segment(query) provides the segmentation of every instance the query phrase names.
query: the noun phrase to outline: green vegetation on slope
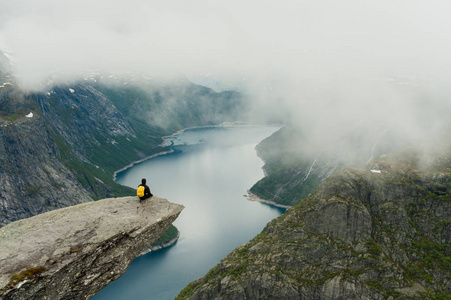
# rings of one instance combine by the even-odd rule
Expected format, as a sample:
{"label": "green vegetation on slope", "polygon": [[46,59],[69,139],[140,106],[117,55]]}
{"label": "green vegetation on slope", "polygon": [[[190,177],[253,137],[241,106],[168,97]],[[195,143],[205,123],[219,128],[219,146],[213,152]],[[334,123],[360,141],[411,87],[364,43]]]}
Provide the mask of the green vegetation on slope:
{"label": "green vegetation on slope", "polygon": [[155,242],[152,246],[159,246],[168,243],[177,237],[178,233],[178,229],[175,226],[171,225],[167,231],[156,241]]}
{"label": "green vegetation on slope", "polygon": [[215,125],[227,121],[243,120],[246,115],[247,109],[245,101],[243,101],[241,94],[232,91],[216,92],[208,88],[188,83],[180,83],[172,85],[162,86],[149,83],[138,85],[138,84],[125,87],[112,85],[99,85],[95,87],[109,98],[119,110],[132,124],[136,131],[143,122],[149,125],[151,130],[155,135],[172,133],[184,128],[205,125]]}
{"label": "green vegetation on slope", "polygon": [[302,297],[313,299],[343,298],[348,299],[386,299],[390,297],[404,299],[448,299],[451,268],[451,158],[446,157],[438,159],[427,168],[419,168],[419,156],[412,160],[407,152],[396,157],[391,155],[373,163],[381,169],[381,173],[373,173],[368,169],[344,169],[333,175],[313,193],[283,215],[269,223],[262,232],[247,244],[238,247],[202,278],[191,283],[180,293],[177,299],[203,299],[203,297],[227,299],[251,298],[266,299],[296,299]]}
{"label": "green vegetation on slope", "polygon": [[73,172],[77,179],[90,193],[92,198],[95,200],[101,199],[107,197],[116,197],[133,195],[135,191],[134,189],[118,184],[114,182],[111,174],[114,172],[115,165],[119,168],[117,164],[104,164],[106,161],[110,163],[114,160],[114,156],[120,156],[109,153],[105,154],[105,159],[101,159],[96,162],[100,165],[108,166],[111,168],[100,168],[98,165],[84,162],[76,158],[76,156],[61,136],[50,130],[55,142],[58,147],[60,155],[61,156],[57,158],[62,162]]}
{"label": "green vegetation on slope", "polygon": [[303,137],[302,131],[289,127],[285,127],[264,140],[256,147],[259,155],[265,162],[264,169],[267,175],[256,183],[250,190],[252,193],[265,200],[273,201],[278,204],[293,206],[316,189],[331,173],[342,166],[336,159],[319,159],[318,153],[305,150],[299,144]]}

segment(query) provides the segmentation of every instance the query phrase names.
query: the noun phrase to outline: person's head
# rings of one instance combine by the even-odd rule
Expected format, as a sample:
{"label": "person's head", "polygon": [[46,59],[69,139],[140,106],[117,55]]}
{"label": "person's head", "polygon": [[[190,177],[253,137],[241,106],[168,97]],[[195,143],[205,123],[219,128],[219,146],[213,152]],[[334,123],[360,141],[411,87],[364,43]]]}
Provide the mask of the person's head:
{"label": "person's head", "polygon": [[142,180],[142,185],[145,185],[146,183],[146,179],[144,177]]}

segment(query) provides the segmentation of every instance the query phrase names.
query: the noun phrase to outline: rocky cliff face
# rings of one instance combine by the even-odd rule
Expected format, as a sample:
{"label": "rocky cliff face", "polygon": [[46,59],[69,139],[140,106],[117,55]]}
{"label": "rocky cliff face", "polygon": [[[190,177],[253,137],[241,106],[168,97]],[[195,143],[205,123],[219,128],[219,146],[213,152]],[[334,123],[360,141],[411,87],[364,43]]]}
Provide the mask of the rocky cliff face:
{"label": "rocky cliff face", "polygon": [[37,103],[40,113],[52,129],[57,134],[73,149],[73,153],[84,159],[92,153],[95,144],[99,145],[105,140],[114,144],[114,138],[124,137],[127,138],[136,138],[136,134],[130,123],[124,116],[111,102],[107,97],[88,84],[80,83],[75,84],[55,87],[49,92],[42,94],[33,94],[29,96]]}
{"label": "rocky cliff face", "polygon": [[447,156],[432,160],[412,153],[403,153],[398,156],[385,157],[362,169],[345,169],[332,176],[313,193],[283,215],[269,223],[261,234],[248,243],[236,249],[207,274],[184,289],[177,299],[362,299],[425,298],[444,299],[451,294],[451,202],[451,157]]}
{"label": "rocky cliff face", "polygon": [[[108,149],[105,145],[101,145],[97,139],[119,136],[133,136],[133,132],[114,107],[108,107],[106,100],[87,88],[79,88],[77,96],[68,89],[46,94],[28,94],[21,90],[19,86],[11,80],[11,83],[0,88],[0,102],[2,109],[0,113],[0,181],[2,185],[0,192],[0,225],[55,209],[89,201],[94,197],[119,195],[120,188],[114,188],[111,178],[112,171],[105,166],[101,167],[91,158],[96,148]],[[76,114],[81,111],[86,111],[87,113]]]}
{"label": "rocky cliff face", "polygon": [[182,205],[173,204],[155,196],[142,202],[136,197],[128,197],[107,199],[91,202],[49,212],[27,219],[14,222],[0,228],[0,299],[88,299],[125,272],[130,262],[166,231],[183,209]]}
{"label": "rocky cliff face", "polygon": [[18,89],[16,84],[13,82],[0,88],[0,102],[1,106],[0,119],[0,227],[12,221],[38,214],[47,211],[93,200],[88,192],[76,178],[75,174],[60,160],[61,152],[47,123],[37,108],[37,104]]}
{"label": "rocky cliff face", "polygon": [[32,118],[21,118],[13,122],[0,122],[0,161],[1,165],[0,170],[0,226],[8,223],[12,220],[18,220],[50,210],[85,202],[91,201],[90,195],[77,180],[71,170],[58,160],[59,150],[43,120],[40,116],[36,115]]}

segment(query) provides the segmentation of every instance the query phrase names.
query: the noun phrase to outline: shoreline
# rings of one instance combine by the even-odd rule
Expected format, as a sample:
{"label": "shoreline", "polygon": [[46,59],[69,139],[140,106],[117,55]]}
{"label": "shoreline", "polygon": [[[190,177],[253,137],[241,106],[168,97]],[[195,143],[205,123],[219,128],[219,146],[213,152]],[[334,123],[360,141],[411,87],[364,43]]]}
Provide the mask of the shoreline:
{"label": "shoreline", "polygon": [[[225,127],[240,126],[244,126],[242,125],[230,123],[221,123],[223,124],[215,125],[207,125],[190,127],[182,129],[170,135],[160,137],[163,141],[162,143],[157,146],[162,147],[167,147],[171,144],[167,144],[165,140],[163,139],[173,137],[177,135],[181,134],[188,130],[194,129],[207,128]],[[134,166],[135,165],[158,156],[173,153],[174,151],[173,149],[169,149],[169,150],[156,153],[139,160],[131,162],[130,164],[118,170],[114,171],[113,176],[113,181],[117,181],[116,180],[117,173],[124,171]]]}
{"label": "shoreline", "polygon": [[210,128],[223,127],[222,123],[218,125],[206,125],[190,127],[179,130],[172,134],[165,136],[162,137],[163,142],[157,146],[164,147],[170,146],[169,145],[165,139],[165,138],[169,138],[174,137],[178,135],[183,133],[188,130],[206,128]]}
{"label": "shoreline", "polygon": [[180,231],[177,231],[177,236],[173,239],[165,243],[160,243],[160,245],[158,246],[150,246],[139,255],[140,256],[147,254],[153,251],[155,251],[166,248],[170,246],[171,246],[177,242],[180,236]]}
{"label": "shoreline", "polygon": [[166,151],[162,151],[155,154],[151,155],[139,160],[131,162],[130,164],[120,169],[115,171],[113,174],[113,181],[116,182],[116,179],[117,173],[124,171],[134,166],[135,165],[152,158],[163,155],[169,154],[174,152],[174,150],[172,149],[170,149]]}
{"label": "shoreline", "polygon": [[279,204],[273,201],[267,200],[262,199],[248,190],[247,192],[248,194],[246,197],[248,201],[258,202],[273,206],[281,208],[288,209],[292,207],[292,206],[287,205]]}
{"label": "shoreline", "polygon": [[[257,126],[261,126],[263,125],[255,124],[249,124],[236,121],[237,122],[225,122],[220,124],[214,125],[209,125],[195,126],[182,129],[170,135],[164,136],[162,137],[163,141],[159,146],[162,147],[166,147],[170,145],[163,139],[168,138],[175,137],[175,136],[183,133],[188,130],[197,129],[207,128],[234,127],[246,127],[244,126],[250,127]],[[268,124],[264,126],[283,126],[280,124]]]}
{"label": "shoreline", "polygon": [[[169,138],[183,133],[188,130],[206,128],[232,127],[249,126],[249,127],[256,126],[260,126],[262,125],[250,124],[240,124],[240,122],[226,122],[216,125],[206,125],[190,127],[182,129],[170,135],[160,137],[164,141],[157,146],[162,147],[166,147],[170,146],[164,138]],[[166,151],[162,151],[139,160],[131,162],[130,164],[120,169],[116,170],[113,174],[113,181],[116,182],[117,173],[127,170],[135,165],[152,158],[162,155],[173,153],[174,152],[173,148]],[[270,124],[267,126],[278,126],[281,124]],[[257,156],[260,157],[257,152]],[[266,200],[261,199],[265,202]],[[263,168],[264,174],[265,172]]]}

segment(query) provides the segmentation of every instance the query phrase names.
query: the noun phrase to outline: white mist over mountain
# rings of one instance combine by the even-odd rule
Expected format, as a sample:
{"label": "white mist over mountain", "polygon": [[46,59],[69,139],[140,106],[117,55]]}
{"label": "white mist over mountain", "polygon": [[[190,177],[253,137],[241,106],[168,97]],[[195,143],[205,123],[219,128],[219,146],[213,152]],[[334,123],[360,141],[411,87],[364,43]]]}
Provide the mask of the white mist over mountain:
{"label": "white mist over mountain", "polygon": [[179,0],[114,2],[101,0],[58,1],[54,0],[18,0],[3,3],[0,13],[0,49],[8,49],[14,56],[12,68],[24,87],[37,89],[51,72],[62,72],[77,77],[89,70],[108,71],[134,71],[169,78],[183,74],[194,79],[215,85],[215,89],[235,87],[245,92],[255,100],[255,109],[263,114],[281,114],[321,137],[333,136],[359,128],[378,132],[395,127],[401,136],[426,136],[449,127],[451,62],[451,1],[372,0],[368,1],[351,0],[343,2],[330,0],[232,1],[223,2],[202,0],[184,1]]}

